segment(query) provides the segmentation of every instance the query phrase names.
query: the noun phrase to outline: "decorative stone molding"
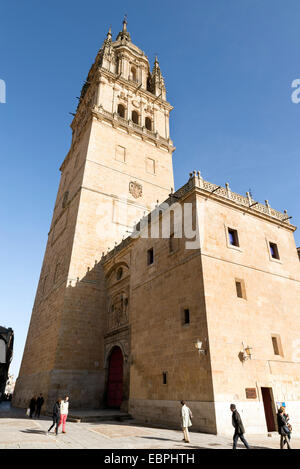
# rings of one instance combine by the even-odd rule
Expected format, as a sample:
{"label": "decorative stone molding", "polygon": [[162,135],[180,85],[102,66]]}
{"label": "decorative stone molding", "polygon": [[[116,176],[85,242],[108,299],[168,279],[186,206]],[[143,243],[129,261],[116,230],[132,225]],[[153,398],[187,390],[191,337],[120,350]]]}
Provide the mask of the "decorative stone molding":
{"label": "decorative stone molding", "polygon": [[107,332],[121,327],[128,323],[128,309],[129,301],[128,294],[122,291],[114,296],[115,297],[110,298],[109,302],[109,306],[107,316]]}

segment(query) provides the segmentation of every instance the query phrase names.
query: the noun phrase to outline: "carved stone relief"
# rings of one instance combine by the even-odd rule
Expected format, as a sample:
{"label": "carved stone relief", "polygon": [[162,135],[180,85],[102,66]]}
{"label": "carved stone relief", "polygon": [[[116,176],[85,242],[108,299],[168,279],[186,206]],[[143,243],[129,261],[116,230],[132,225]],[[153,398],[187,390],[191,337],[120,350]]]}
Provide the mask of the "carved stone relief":
{"label": "carved stone relief", "polygon": [[112,298],[109,303],[108,313],[107,318],[107,322],[108,330],[116,329],[117,328],[128,323],[128,307],[129,301],[127,293],[121,292]]}
{"label": "carved stone relief", "polygon": [[132,181],[129,184],[129,191],[132,195],[134,198],[138,198],[142,196],[142,185]]}

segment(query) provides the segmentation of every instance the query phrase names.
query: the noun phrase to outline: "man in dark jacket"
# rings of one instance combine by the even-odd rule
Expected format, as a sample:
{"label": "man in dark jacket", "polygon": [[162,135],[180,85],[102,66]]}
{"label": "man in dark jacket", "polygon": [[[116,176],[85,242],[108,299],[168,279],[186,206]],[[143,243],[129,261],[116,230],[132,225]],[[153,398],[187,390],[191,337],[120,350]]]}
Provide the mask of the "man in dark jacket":
{"label": "man in dark jacket", "polygon": [[38,398],[37,397],[36,406],[36,411],[35,416],[39,418],[40,416],[41,409],[43,404],[44,404],[44,399],[42,395],[42,394],[41,392]]}
{"label": "man in dark jacket", "polygon": [[53,410],[53,416],[52,414],[53,423],[52,425],[48,430],[49,433],[53,427],[56,426],[55,431],[56,436],[58,433],[58,428],[60,421],[60,410],[61,398],[58,398],[58,399],[54,405]]}
{"label": "man in dark jacket", "polygon": [[235,405],[231,403],[230,408],[231,412],[232,410],[232,424],[235,429],[235,431],[233,437],[233,449],[236,449],[237,445],[238,438],[242,439],[241,440],[244,444],[247,449],[251,449],[250,448],[244,436],[245,430],[240,415],[237,410]]}

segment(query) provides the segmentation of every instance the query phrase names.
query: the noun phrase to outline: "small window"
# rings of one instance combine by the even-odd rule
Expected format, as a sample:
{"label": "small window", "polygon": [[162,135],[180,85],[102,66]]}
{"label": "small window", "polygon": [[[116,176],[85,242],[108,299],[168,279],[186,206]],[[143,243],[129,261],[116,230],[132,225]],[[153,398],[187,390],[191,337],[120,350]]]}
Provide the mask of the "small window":
{"label": "small window", "polygon": [[270,249],[270,253],[272,258],[274,259],[278,259],[278,260],[280,259],[277,244],[271,242],[269,243]]}
{"label": "small window", "polygon": [[239,247],[239,243],[238,234],[237,230],[229,228],[228,229],[228,235],[229,243],[230,245]]}
{"label": "small window", "polygon": [[184,314],[183,321],[184,319],[184,324],[190,324],[190,313],[189,309],[184,309]]}
{"label": "small window", "polygon": [[116,274],[117,280],[120,280],[121,279],[123,275],[123,270],[121,266],[117,271],[117,276]]}
{"label": "small window", "polygon": [[167,372],[164,372],[162,373],[163,377],[163,384],[166,385],[167,383]]}
{"label": "small window", "polygon": [[117,145],[116,148],[115,155],[115,159],[120,162],[125,163],[126,159],[126,151],[125,147],[124,147]]}
{"label": "small window", "polygon": [[125,118],[125,107],[121,104],[119,104],[117,110],[117,112],[120,117]]}
{"label": "small window", "polygon": [[155,174],[155,160],[151,158],[148,158],[147,156],[146,161],[146,171],[151,174]]}
{"label": "small window", "polygon": [[132,111],[132,120],[135,124],[139,124],[139,116],[137,112],[138,111]]}
{"label": "small window", "polygon": [[149,265],[153,264],[154,260],[154,253],[153,248],[152,248],[148,250],[147,253],[147,261],[148,265]]}
{"label": "small window", "polygon": [[152,120],[148,117],[146,117],[145,120],[145,126],[147,130],[152,131]]}
{"label": "small window", "polygon": [[240,281],[236,281],[236,287],[237,295],[239,298],[243,298],[242,289],[242,285]]}
{"label": "small window", "polygon": [[236,293],[238,298],[241,298],[246,299],[246,293],[245,284],[244,280],[235,278]]}
{"label": "small window", "polygon": [[274,355],[281,355],[281,350],[280,337],[275,335],[272,336],[272,340]]}

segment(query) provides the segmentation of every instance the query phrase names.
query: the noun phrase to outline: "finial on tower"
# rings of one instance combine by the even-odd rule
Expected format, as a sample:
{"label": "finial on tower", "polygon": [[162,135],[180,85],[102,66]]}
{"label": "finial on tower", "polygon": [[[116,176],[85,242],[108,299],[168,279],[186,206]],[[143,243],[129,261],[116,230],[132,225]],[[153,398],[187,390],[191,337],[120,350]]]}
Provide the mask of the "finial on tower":
{"label": "finial on tower", "polygon": [[123,32],[126,32],[127,30],[127,14],[124,15],[123,24]]}
{"label": "finial on tower", "polygon": [[111,39],[112,35],[111,31],[111,27],[110,25],[109,30],[107,34],[107,39]]}
{"label": "finial on tower", "polygon": [[123,23],[123,27],[122,31],[120,31],[116,39],[116,41],[121,40],[123,40],[131,42],[131,38],[130,35],[127,30],[127,14],[124,15]]}

